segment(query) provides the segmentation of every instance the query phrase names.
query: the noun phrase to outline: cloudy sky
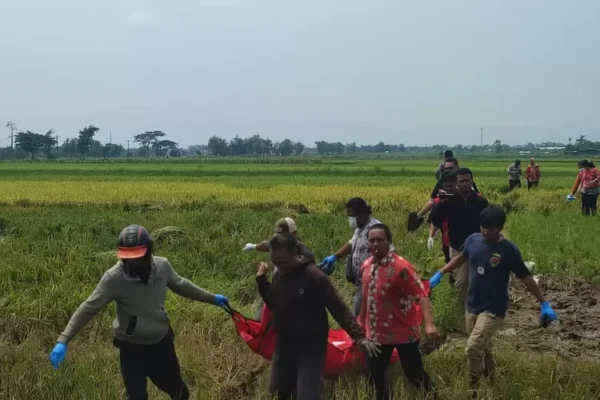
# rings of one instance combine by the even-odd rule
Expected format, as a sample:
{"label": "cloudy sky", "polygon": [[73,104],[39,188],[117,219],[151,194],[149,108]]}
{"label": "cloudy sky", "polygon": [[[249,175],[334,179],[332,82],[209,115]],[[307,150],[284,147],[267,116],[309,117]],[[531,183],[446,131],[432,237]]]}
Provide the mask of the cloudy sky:
{"label": "cloudy sky", "polygon": [[[105,0],[92,2],[77,0],[9,0],[0,2],[0,50],[0,121],[14,120],[20,128],[43,133],[52,127],[62,139],[77,135],[78,129],[91,123],[101,128],[99,139],[106,142],[112,129],[113,142],[123,142],[146,130],[162,130],[183,146],[205,142],[213,134],[229,138],[257,133],[278,140],[289,137],[311,144],[317,140],[421,144],[479,144],[479,128],[484,127],[484,143],[499,138],[511,144],[549,140],[563,140],[581,133],[600,141],[600,0],[421,0],[417,1],[379,0],[350,2],[339,0]],[[0,146],[9,144],[4,133],[0,134]]]}

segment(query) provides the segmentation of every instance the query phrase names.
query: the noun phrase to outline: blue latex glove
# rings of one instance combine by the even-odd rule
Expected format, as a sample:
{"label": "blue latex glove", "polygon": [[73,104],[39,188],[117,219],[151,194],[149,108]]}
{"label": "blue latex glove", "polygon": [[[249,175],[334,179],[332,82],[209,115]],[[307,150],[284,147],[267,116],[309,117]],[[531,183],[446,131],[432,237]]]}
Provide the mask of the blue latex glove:
{"label": "blue latex glove", "polygon": [[335,255],[331,255],[323,259],[322,264],[322,270],[325,274],[330,275],[332,274],[335,268],[335,262],[337,261],[337,257]]}
{"label": "blue latex glove", "polygon": [[55,369],[59,367],[62,362],[64,361],[67,351],[67,345],[63,343],[57,343],[53,349],[50,355],[50,359],[51,363]]}
{"label": "blue latex glove", "polygon": [[545,321],[554,321],[557,319],[557,315],[550,305],[548,301],[544,301],[541,305],[541,319]]}
{"label": "blue latex glove", "polygon": [[443,277],[443,273],[440,271],[438,271],[431,277],[429,281],[430,287],[432,289],[440,283]]}
{"label": "blue latex glove", "polygon": [[216,294],[215,297],[215,305],[216,305],[223,308],[229,305],[229,301],[227,297],[223,295],[219,294]]}
{"label": "blue latex glove", "polygon": [[566,196],[567,201],[573,201],[575,200],[575,196],[571,194]]}

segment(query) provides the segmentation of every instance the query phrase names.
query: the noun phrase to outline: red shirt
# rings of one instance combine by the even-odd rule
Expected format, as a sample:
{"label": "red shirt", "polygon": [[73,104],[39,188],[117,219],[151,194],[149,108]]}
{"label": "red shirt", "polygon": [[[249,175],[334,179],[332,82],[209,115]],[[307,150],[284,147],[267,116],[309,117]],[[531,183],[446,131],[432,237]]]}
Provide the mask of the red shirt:
{"label": "red shirt", "polygon": [[401,344],[419,341],[421,336],[421,318],[416,306],[422,296],[427,296],[425,289],[417,273],[408,261],[391,251],[386,257],[379,262],[375,262],[371,256],[365,261],[361,269],[363,285],[363,292],[361,310],[358,321],[365,331],[367,338],[383,344]]}
{"label": "red shirt", "polygon": [[[449,247],[450,246],[450,242],[448,234],[448,220],[447,218],[443,220],[441,229],[442,233],[442,238],[443,246]],[[434,200],[434,204],[437,205],[440,203],[440,199],[441,198],[437,197]]]}
{"label": "red shirt", "polygon": [[575,193],[578,189],[581,184],[582,193],[598,193],[600,188],[600,172],[595,168],[588,169],[583,169],[578,173],[576,181],[572,189],[572,192]]}
{"label": "red shirt", "polygon": [[541,179],[540,178],[541,175],[539,166],[536,164],[533,165],[529,164],[526,170],[526,179],[531,182],[537,182]]}

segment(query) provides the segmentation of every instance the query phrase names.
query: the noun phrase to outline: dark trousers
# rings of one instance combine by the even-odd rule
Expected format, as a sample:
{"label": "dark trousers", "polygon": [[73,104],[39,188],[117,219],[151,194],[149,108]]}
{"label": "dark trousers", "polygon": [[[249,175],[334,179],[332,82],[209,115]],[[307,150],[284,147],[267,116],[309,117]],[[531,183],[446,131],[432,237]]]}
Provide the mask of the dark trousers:
{"label": "dark trousers", "polygon": [[175,351],[173,333],[171,331],[159,342],[153,345],[141,345],[115,340],[115,344],[120,350],[120,366],[127,393],[128,400],[148,400],[148,395],[146,388],[148,378],[162,391],[166,393],[174,400],[189,400],[189,391],[182,379],[178,360]]}
{"label": "dark trousers", "polygon": [[269,392],[276,395],[278,400],[317,400],[321,399],[321,379],[325,364],[326,350],[327,342],[325,337],[320,343],[308,345],[295,341],[288,344],[278,341],[272,360],[270,377],[269,382]]}
{"label": "dark trousers", "polygon": [[596,215],[598,194],[592,194],[582,193],[582,214],[585,215]]}
{"label": "dark trousers", "polygon": [[516,187],[521,187],[521,181],[519,180],[509,180],[509,189],[512,190]]}
{"label": "dark trousers", "polygon": [[528,179],[527,183],[527,187],[529,191],[530,190],[535,187],[538,187],[539,182],[537,181],[529,181]]}
{"label": "dark trousers", "polygon": [[381,345],[381,354],[375,358],[368,358],[367,362],[369,379],[371,386],[375,388],[375,400],[391,400],[391,395],[389,386],[386,380],[386,372],[389,365],[391,355],[394,349],[397,349],[402,367],[405,375],[412,385],[421,389],[426,393],[433,392],[433,386],[429,376],[425,371],[423,365],[418,342],[393,345]]}

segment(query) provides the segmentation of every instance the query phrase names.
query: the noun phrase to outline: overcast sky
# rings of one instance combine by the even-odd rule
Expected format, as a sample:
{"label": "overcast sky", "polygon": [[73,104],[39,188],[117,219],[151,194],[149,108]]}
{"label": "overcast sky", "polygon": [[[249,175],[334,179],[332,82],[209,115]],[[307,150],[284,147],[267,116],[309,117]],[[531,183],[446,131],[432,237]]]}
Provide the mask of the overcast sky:
{"label": "overcast sky", "polygon": [[[485,144],[499,138],[510,144],[563,139],[582,133],[600,141],[600,0],[377,0],[352,2],[339,0],[118,0],[6,0],[0,2],[0,50],[0,120],[14,120],[20,128],[42,133],[53,127],[61,139],[77,135],[79,129],[91,123],[101,128],[98,138],[105,143],[112,129],[113,142],[123,142],[146,130],[162,130],[182,146],[204,143],[214,134],[229,138],[257,133],[277,141],[289,136],[312,146],[315,140],[418,145],[445,143],[479,144],[479,128],[483,126]],[[4,131],[0,136],[0,145],[8,145]]]}

